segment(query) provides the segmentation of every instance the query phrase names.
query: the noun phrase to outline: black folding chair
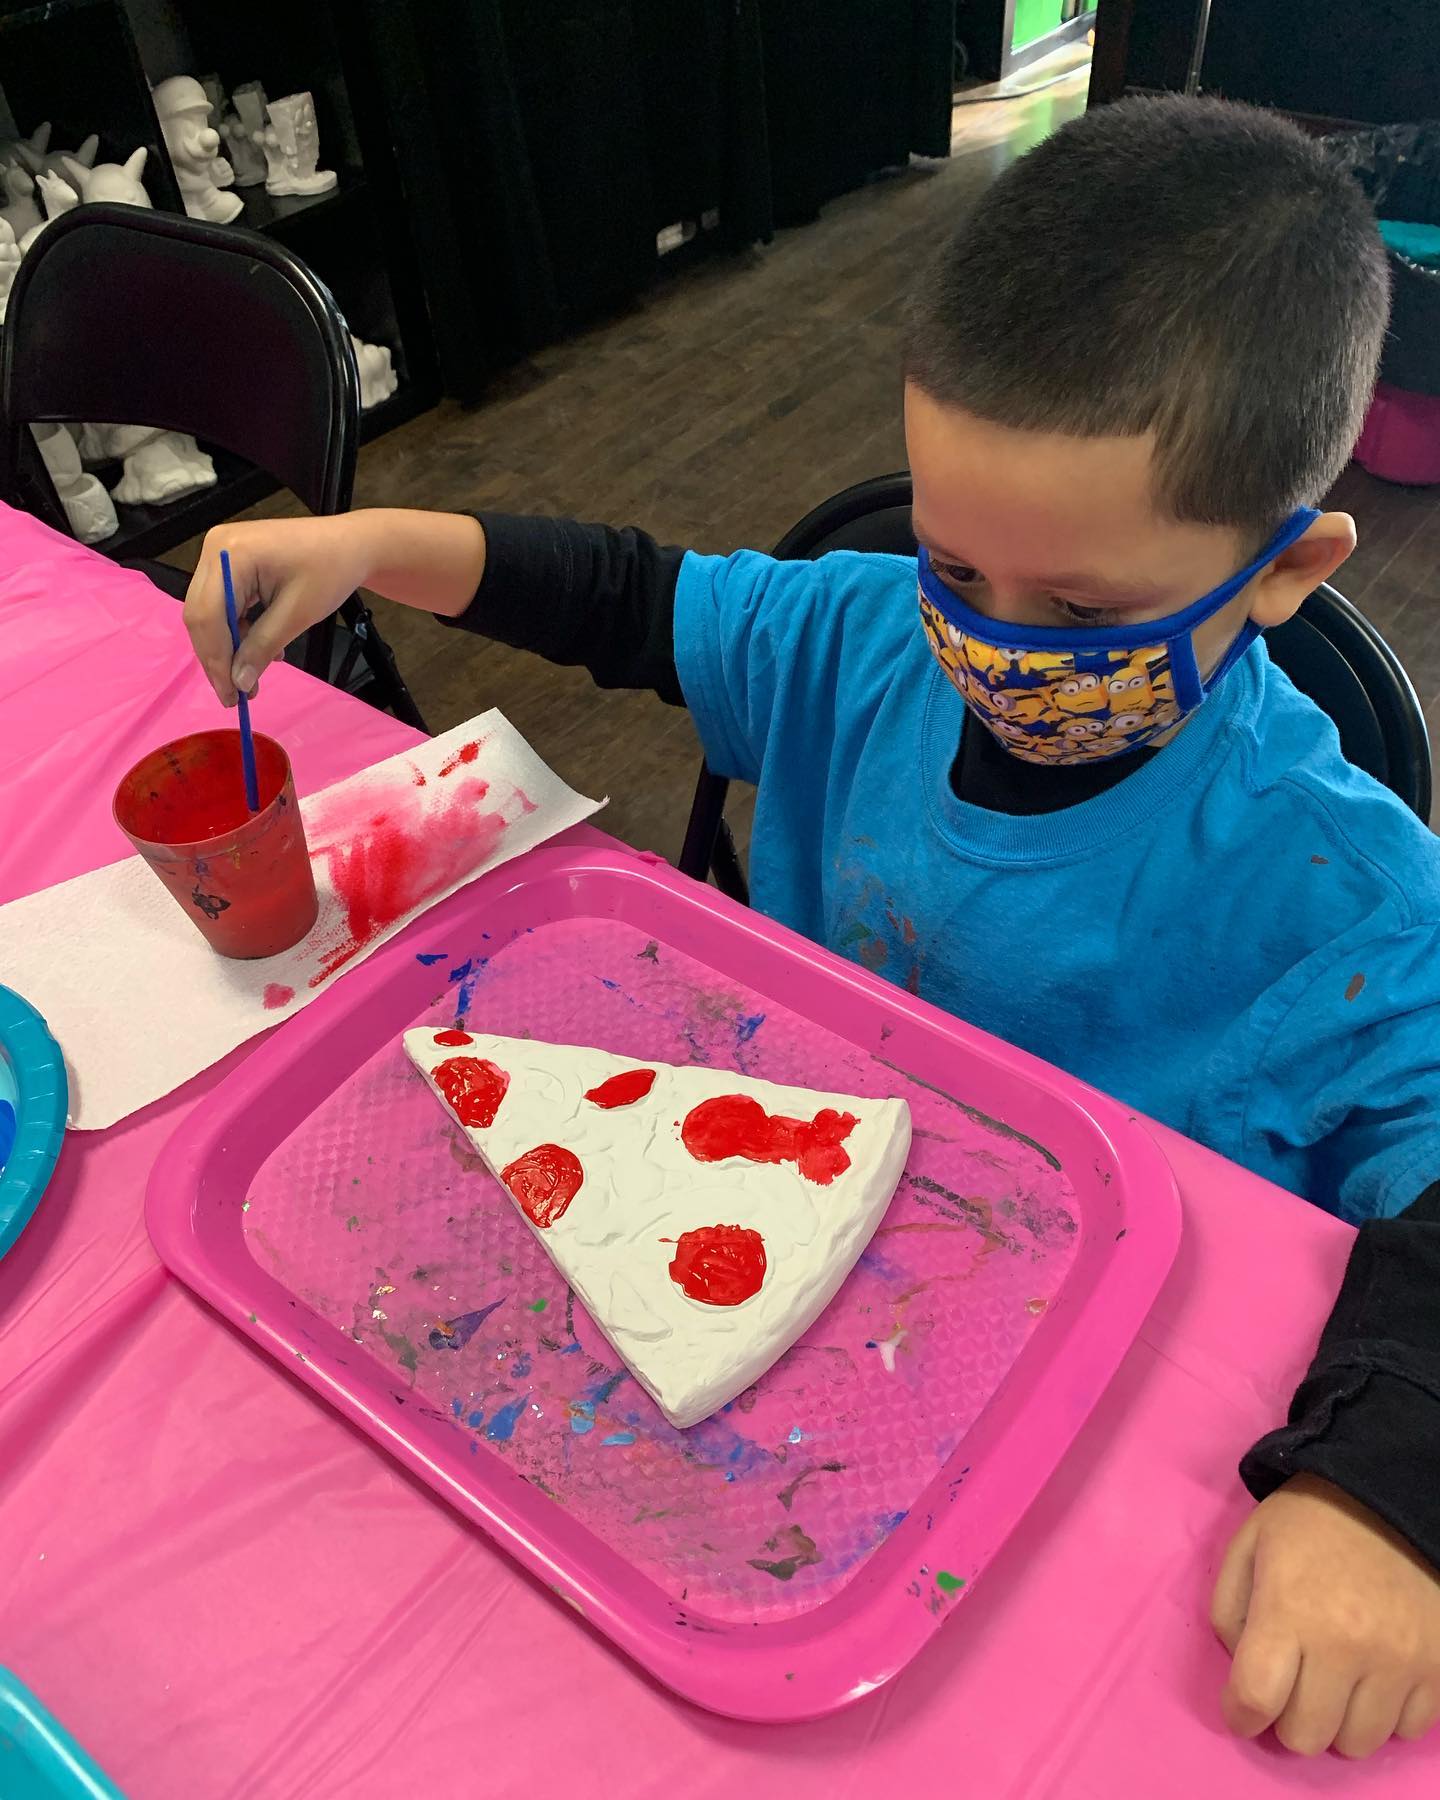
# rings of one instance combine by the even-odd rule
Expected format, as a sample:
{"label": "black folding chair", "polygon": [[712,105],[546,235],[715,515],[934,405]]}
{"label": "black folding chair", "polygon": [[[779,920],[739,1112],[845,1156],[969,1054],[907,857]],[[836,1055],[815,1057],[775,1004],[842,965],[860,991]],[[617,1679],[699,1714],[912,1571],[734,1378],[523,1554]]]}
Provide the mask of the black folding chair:
{"label": "black folding chair", "polygon": [[[1428,824],[1432,794],[1432,767],[1428,734],[1418,697],[1399,659],[1371,622],[1333,587],[1325,583],[1314,590],[1291,620],[1265,634],[1270,659],[1333,720],[1346,759],[1379,780]],[[777,544],[774,554],[781,559],[814,559],[838,549],[912,556],[917,551],[910,520],[912,489],[909,474],[901,472],[869,479],[837,493],[807,514]],[[748,886],[723,811],[730,783],[702,764],[678,867],[700,881],[712,873],[723,892],[748,904]]]}
{"label": "black folding chair", "polygon": [[[153,426],[194,435],[243,459],[286,487],[316,515],[346,511],[351,502],[358,444],[359,384],[349,332],[328,290],[301,261],[276,240],[242,229],[124,205],[93,204],[77,207],[47,226],[21,265],[10,296],[0,355],[0,495],[66,531],[66,518],[39,459],[29,453],[31,423],[100,421]],[[346,686],[362,660],[370,679],[360,691],[423,731],[422,717],[364,603],[353,593],[339,609],[343,647],[333,618],[308,634],[296,657],[310,673]],[[183,593],[185,578],[165,564],[139,564],[168,591]]]}

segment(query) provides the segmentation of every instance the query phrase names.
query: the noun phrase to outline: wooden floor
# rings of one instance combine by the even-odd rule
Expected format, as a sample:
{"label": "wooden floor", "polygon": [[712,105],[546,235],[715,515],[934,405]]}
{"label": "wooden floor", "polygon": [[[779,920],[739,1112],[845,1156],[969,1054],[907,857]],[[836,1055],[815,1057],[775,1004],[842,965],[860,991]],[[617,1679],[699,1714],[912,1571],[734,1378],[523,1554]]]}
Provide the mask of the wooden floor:
{"label": "wooden floor", "polygon": [[[767,248],[698,268],[665,282],[630,312],[535,358],[468,412],[448,403],[377,441],[361,457],[356,503],[455,509],[485,507],[639,525],[667,541],[707,551],[770,545],[814,503],[850,482],[903,465],[898,361],[901,305],[919,261],[1003,166],[1084,106],[1084,70],[1038,95],[957,109],[954,154],[947,164],[913,165],[829,206],[819,223],[783,234]],[[553,669],[531,657],[445,632],[429,620],[377,601],[376,614],[434,731],[498,704],[556,770],[585,792],[612,797],[601,823],[621,838],[673,857],[679,850],[699,758],[688,716],[648,696],[597,692],[583,673]],[[1362,547],[1340,585],[1390,634],[1429,707],[1432,732],[1440,731],[1440,495],[1385,487],[1353,469],[1342,480],[1339,497],[1360,521]],[[747,836],[749,795],[731,803],[738,834]]]}

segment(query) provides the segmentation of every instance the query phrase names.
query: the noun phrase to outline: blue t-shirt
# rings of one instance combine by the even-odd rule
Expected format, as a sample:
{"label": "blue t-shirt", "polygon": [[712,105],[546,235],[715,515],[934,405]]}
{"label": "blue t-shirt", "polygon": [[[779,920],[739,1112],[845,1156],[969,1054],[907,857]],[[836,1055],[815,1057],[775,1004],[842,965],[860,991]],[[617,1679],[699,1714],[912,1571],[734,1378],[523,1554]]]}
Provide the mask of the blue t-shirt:
{"label": "blue t-shirt", "polygon": [[980,1027],[1046,1059],[1351,1221],[1401,1212],[1440,1174],[1440,843],[1394,796],[1343,760],[1334,726],[1254,646],[1172,743],[1107,792],[1054,814],[1016,818],[958,800],[949,783],[965,705],[931,657],[919,620],[914,560],[839,552],[808,564],[743,551],[727,558],[686,556],[677,586],[675,640],[680,679],[714,770],[758,785],[751,853],[752,899],[760,910]]}

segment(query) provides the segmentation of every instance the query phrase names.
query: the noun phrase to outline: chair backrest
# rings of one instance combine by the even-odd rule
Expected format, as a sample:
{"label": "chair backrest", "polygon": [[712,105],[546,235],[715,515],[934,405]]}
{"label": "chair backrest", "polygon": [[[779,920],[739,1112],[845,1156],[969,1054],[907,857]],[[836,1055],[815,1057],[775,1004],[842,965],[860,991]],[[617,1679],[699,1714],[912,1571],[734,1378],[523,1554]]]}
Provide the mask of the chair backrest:
{"label": "chair backrest", "polygon": [[[1311,592],[1293,619],[1265,634],[1270,659],[1335,723],[1345,758],[1385,785],[1428,824],[1432,797],[1432,768],[1428,735],[1420,703],[1401,662],[1372,623],[1328,583]],[[776,545],[775,556],[785,559],[814,559],[836,549],[914,556],[916,548],[910,520],[912,489],[909,474],[899,472],[870,479],[833,495],[802,518]],[[728,784],[702,766],[680,868],[702,880],[709,874]]]}
{"label": "chair backrest", "polygon": [[37,421],[143,424],[188,433],[239,456],[287,487],[314,513],[334,513],[350,505],[358,441],[359,389],[352,345],[343,319],[325,286],[281,244],[253,232],[136,207],[96,203],[78,206],[45,227],[20,266],[9,300],[0,359],[0,497],[18,499],[26,426]]}

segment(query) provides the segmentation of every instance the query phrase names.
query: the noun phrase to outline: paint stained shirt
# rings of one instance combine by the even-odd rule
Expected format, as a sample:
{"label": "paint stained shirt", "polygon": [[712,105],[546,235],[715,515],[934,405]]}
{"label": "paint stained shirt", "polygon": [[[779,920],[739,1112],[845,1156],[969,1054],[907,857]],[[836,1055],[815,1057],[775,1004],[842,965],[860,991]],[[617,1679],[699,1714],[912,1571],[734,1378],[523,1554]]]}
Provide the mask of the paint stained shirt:
{"label": "paint stained shirt", "polygon": [[844,552],[800,564],[743,551],[727,558],[687,556],[676,588],[675,645],[679,676],[713,769],[758,784],[750,864],[753,901],[761,910],[965,1019],[1052,1062],[1353,1222],[1399,1213],[1440,1174],[1440,844],[1391,794],[1344,761],[1333,726],[1255,647],[1178,738],[1109,789],[1059,811],[1015,817],[958,797],[949,778],[965,705],[931,658],[919,620],[913,560]]}

